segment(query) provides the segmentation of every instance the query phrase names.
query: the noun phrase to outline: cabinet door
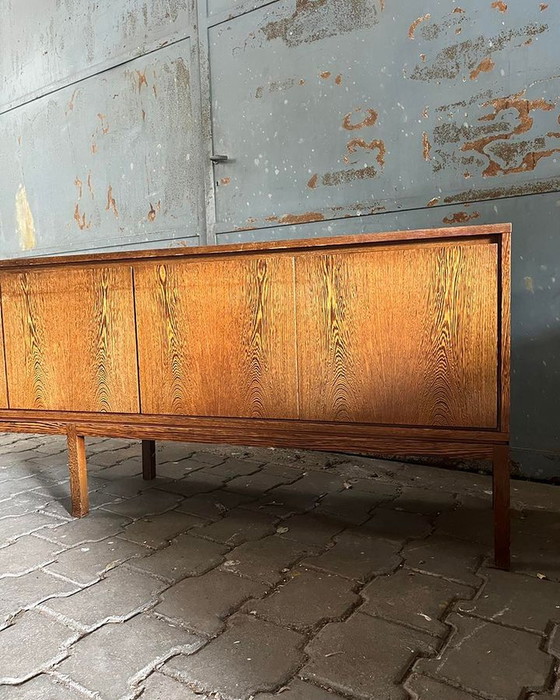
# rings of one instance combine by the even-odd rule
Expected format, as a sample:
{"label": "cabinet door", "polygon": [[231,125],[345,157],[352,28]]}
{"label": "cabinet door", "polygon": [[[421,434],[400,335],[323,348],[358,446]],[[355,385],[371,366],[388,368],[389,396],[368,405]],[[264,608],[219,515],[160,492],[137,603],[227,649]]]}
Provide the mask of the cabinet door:
{"label": "cabinet door", "polygon": [[497,245],[477,244],[380,248],[375,250],[301,256],[296,263],[297,314],[301,417],[309,419],[417,426],[438,426],[492,428],[497,424],[498,319]]}
{"label": "cabinet door", "polygon": [[85,268],[59,267],[55,269],[7,273],[2,278],[2,289],[9,398],[10,408],[100,412],[138,413],[139,409],[132,280],[131,267],[114,267]]}
{"label": "cabinet door", "polygon": [[297,417],[297,383],[295,341],[294,263],[292,257],[235,257],[218,260],[188,260],[140,265],[135,268],[135,289],[137,314],[142,413],[243,417]]}

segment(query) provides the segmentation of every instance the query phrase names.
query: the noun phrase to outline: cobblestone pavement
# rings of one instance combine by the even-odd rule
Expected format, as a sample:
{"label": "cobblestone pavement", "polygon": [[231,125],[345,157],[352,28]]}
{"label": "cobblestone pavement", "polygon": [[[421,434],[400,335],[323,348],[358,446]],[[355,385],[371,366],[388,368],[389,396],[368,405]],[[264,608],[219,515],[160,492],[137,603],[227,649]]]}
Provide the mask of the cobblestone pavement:
{"label": "cobblestone pavement", "polygon": [[141,480],[140,444],[110,439],[88,441],[92,513],[81,521],[69,518],[65,446],[63,438],[0,435],[0,700],[79,700],[84,698],[162,700],[228,699],[281,700],[402,700],[550,700],[560,697],[560,487],[514,481],[514,572],[493,570],[488,557],[491,543],[490,479],[485,476],[348,456],[278,450],[227,448],[170,443],[158,445],[158,478],[150,483]]}

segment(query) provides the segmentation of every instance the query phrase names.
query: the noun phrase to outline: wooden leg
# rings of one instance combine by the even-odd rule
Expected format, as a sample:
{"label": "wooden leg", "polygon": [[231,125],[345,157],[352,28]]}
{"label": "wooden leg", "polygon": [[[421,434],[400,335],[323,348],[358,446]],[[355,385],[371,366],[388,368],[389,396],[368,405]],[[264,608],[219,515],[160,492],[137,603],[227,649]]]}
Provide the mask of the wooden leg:
{"label": "wooden leg", "polygon": [[509,445],[498,445],[494,447],[493,460],[493,491],[495,566],[502,569],[509,570],[510,566],[510,546],[511,534],[510,511],[510,468]]}
{"label": "wooden leg", "polygon": [[154,440],[142,440],[142,458],[143,478],[146,480],[153,480],[156,476],[156,445]]}
{"label": "wooden leg", "polygon": [[84,517],[89,511],[89,500],[87,480],[87,469],[85,447],[85,440],[83,436],[78,435],[74,427],[69,426],[67,430],[68,457],[69,465],[71,500],[71,514],[75,517]]}

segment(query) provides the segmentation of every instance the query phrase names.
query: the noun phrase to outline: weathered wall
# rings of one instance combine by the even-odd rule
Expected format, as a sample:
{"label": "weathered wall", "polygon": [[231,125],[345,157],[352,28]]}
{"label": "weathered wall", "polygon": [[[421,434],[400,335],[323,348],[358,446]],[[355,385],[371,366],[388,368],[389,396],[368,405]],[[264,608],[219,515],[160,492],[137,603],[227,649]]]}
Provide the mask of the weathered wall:
{"label": "weathered wall", "polygon": [[[2,0],[0,70],[0,240],[2,257],[134,246],[145,247],[314,236],[467,223],[513,222],[513,430],[514,458],[525,475],[560,479],[560,42],[560,3],[553,0],[451,2],[447,0],[237,0],[150,0]],[[229,162],[211,166],[211,152],[228,154]]]}

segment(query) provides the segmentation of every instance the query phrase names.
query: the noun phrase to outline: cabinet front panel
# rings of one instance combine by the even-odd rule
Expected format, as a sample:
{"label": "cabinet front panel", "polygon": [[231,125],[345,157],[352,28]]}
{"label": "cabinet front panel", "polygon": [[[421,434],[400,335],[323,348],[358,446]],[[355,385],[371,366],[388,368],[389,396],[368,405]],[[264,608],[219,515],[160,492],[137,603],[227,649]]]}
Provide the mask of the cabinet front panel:
{"label": "cabinet front panel", "polygon": [[2,291],[10,408],[103,412],[138,413],[139,409],[132,278],[131,267],[99,267],[88,268],[63,267],[50,270],[6,273],[2,277]]}
{"label": "cabinet front panel", "polygon": [[2,310],[0,305],[0,408],[8,408],[7,383],[6,374],[5,359],[4,338],[2,316]]}
{"label": "cabinet front panel", "polygon": [[498,333],[497,244],[483,244],[382,248],[377,250],[304,255],[296,259],[298,349],[301,419],[406,425],[493,428],[497,423]]}
{"label": "cabinet front panel", "polygon": [[298,414],[295,336],[294,262],[291,256],[249,257],[139,265],[134,269],[135,281],[142,413],[214,416],[296,418]]}

